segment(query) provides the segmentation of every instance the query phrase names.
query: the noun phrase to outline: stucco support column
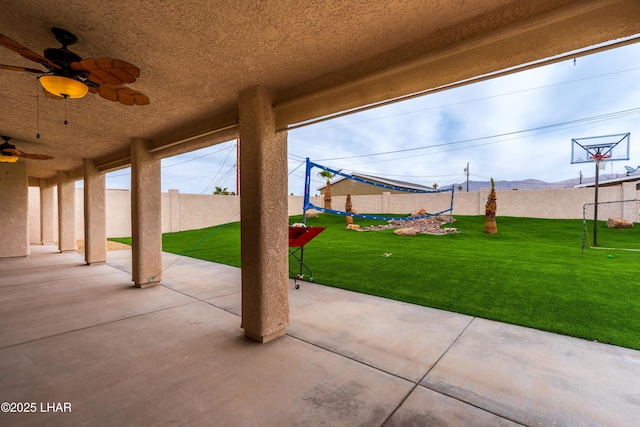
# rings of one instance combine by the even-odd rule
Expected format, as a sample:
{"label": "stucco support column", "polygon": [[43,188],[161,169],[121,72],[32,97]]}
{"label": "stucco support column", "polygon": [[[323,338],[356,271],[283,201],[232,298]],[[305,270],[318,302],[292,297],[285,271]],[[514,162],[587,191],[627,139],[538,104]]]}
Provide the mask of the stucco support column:
{"label": "stucco support column", "polygon": [[242,326],[247,337],[263,343],[284,335],[289,322],[288,237],[287,132],[275,133],[275,116],[269,91],[259,86],[241,92],[239,99],[240,134],[241,230],[242,298]]}
{"label": "stucco support column", "polygon": [[131,196],[132,230],[132,264],[133,280],[136,287],[144,288],[160,284],[162,269],[162,238],[161,183],[161,159],[153,159],[148,151],[149,141],[135,138],[131,144]]}
{"label": "stucco support column", "polygon": [[41,181],[39,189],[40,195],[40,244],[45,245],[54,244],[55,239],[54,218],[54,188],[45,184],[46,182]]}
{"label": "stucco support column", "polygon": [[28,195],[28,181],[25,161],[19,161],[15,163],[0,163],[0,258],[9,257],[21,257],[29,255]]}
{"label": "stucco support column", "polygon": [[106,200],[105,175],[98,171],[93,160],[89,159],[84,159],[84,226],[85,262],[90,265],[105,263],[107,258],[106,229]]}
{"label": "stucco support column", "polygon": [[58,171],[57,178],[58,214],[58,239],[60,252],[75,251],[77,250],[75,230],[76,226],[75,217],[75,206],[76,200],[75,181],[69,180],[67,172]]}

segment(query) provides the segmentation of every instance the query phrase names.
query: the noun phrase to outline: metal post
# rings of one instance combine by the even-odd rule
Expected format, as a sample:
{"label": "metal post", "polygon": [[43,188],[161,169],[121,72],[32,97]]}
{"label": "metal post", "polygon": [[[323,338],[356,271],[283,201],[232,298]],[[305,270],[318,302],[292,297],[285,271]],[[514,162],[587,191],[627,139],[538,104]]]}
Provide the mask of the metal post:
{"label": "metal post", "polygon": [[453,211],[454,193],[455,193],[454,188],[452,188],[451,195],[451,201],[449,214],[450,214],[449,227],[451,230],[453,218]]}
{"label": "metal post", "polygon": [[309,159],[310,158],[306,158],[305,179],[304,195],[303,210],[303,224],[306,224],[306,212],[309,206],[310,200],[310,172],[312,168],[312,165]]}
{"label": "metal post", "polygon": [[595,173],[595,193],[594,216],[594,233],[593,231],[594,247],[598,246],[597,245],[597,232],[598,210],[598,197],[599,175],[599,166],[600,160],[596,158],[595,163],[596,172]]}
{"label": "metal post", "polygon": [[583,224],[582,243],[582,254],[584,254],[585,244],[585,240],[587,232],[586,213],[586,208],[587,204],[583,205]]}
{"label": "metal post", "polygon": [[[306,158],[305,184],[304,193],[304,200],[302,222],[306,227],[307,211],[310,200],[310,173],[312,166],[309,158]],[[299,271],[298,278],[302,279],[303,274],[304,262],[304,245],[300,248]]]}
{"label": "metal post", "polygon": [[469,192],[469,162],[467,162],[467,166],[465,170],[466,174],[466,192]]}

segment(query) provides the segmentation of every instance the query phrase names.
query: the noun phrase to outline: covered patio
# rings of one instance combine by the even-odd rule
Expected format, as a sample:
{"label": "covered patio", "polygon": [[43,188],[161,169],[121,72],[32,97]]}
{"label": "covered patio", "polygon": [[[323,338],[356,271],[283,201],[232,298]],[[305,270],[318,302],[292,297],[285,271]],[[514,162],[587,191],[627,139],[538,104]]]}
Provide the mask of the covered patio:
{"label": "covered patio", "polygon": [[[0,158],[0,258],[30,256],[30,244],[57,244],[59,253],[76,250],[76,222],[84,222],[85,264],[98,266],[107,261],[105,173],[131,166],[131,235],[133,240],[131,280],[138,289],[162,283],[162,234],[161,159],[234,139],[239,139],[238,172],[241,214],[242,281],[242,328],[246,337],[264,343],[283,335],[290,324],[288,294],[287,131],[362,110],[584,55],[637,42],[640,38],[640,4],[635,0],[490,0],[389,2],[385,0],[353,0],[342,2],[230,2],[222,0],[202,2],[122,3],[115,7],[109,2],[49,0],[7,0],[0,18],[0,134],[9,137],[14,151],[2,151]],[[40,235],[31,237],[28,222],[28,186],[40,190]],[[73,98],[60,89],[57,97],[43,87],[44,77],[55,78],[90,91],[85,97]],[[81,179],[84,190],[82,218],[76,218],[74,188]],[[35,155],[16,162],[18,152]]]}
{"label": "covered patio", "polygon": [[[640,3],[636,0],[483,0],[390,2],[386,0],[304,1],[98,2],[87,0],[4,0],[0,22],[0,131],[19,150],[53,159],[24,158],[0,165],[0,348],[3,402],[71,403],[72,412],[0,413],[2,424],[101,425],[152,424],[287,425],[476,424],[630,424],[639,417],[640,398],[634,383],[640,364],[636,352],[307,284],[294,293],[288,277],[287,131],[357,111],[637,42],[640,38]],[[234,139],[239,139],[242,270],[182,258],[165,271],[173,256],[162,252],[161,160]],[[44,49],[60,48],[50,29],[63,28],[79,38],[69,49],[83,58],[117,58],[140,68],[140,75],[130,88],[149,97],[149,105],[128,105],[92,93],[78,100],[46,97],[33,69],[45,70]],[[131,166],[131,251],[107,252],[105,174]],[[40,234],[29,235],[29,186],[40,192]],[[84,222],[85,254],[76,254],[75,221]],[[84,210],[75,218],[75,182],[83,180]]]}
{"label": "covered patio", "polygon": [[107,265],[85,266],[81,254],[58,254],[55,246],[33,247],[31,257],[0,261],[0,372],[3,402],[35,403],[36,413],[0,413],[2,425],[221,425],[238,426],[273,425],[459,426],[464,425],[573,425],[632,426],[640,417],[640,393],[636,380],[640,375],[640,352],[308,283],[295,290],[289,281],[292,324],[281,338],[263,346],[245,338],[238,328],[241,308],[240,269],[164,253],[164,284],[138,291],[129,284],[132,251],[110,251]]}

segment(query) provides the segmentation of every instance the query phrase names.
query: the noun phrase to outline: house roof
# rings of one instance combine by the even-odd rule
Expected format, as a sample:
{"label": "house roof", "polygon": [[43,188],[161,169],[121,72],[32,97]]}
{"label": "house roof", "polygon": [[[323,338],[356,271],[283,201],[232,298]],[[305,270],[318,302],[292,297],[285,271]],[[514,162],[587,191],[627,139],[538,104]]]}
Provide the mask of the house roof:
{"label": "house roof", "polygon": [[[623,177],[610,179],[599,181],[598,186],[601,187],[610,186],[621,185],[626,182],[630,182],[638,184],[640,183],[640,175],[628,175]],[[590,182],[589,183],[579,184],[572,187],[574,188],[586,188],[595,186],[595,182]]]}
{"label": "house roof", "polygon": [[359,173],[353,173],[354,176],[367,180],[375,181],[384,184],[402,188],[406,189],[419,190],[429,190],[433,191],[434,188],[404,181],[397,180]]}
{"label": "house roof", "polygon": [[[357,172],[354,172],[350,175],[364,180],[371,181],[381,184],[397,187],[404,189],[412,190],[429,191],[434,191],[435,189],[431,187],[421,185],[398,180],[395,180]],[[339,182],[348,178],[341,176],[330,184],[333,185]],[[325,185],[316,189],[319,191],[325,188],[327,186]]]}

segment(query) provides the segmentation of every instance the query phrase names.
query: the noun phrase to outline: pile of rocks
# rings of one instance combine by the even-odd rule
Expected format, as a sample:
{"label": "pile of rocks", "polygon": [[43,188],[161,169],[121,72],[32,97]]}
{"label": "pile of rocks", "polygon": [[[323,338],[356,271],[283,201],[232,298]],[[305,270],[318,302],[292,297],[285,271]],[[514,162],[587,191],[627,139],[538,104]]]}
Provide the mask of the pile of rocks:
{"label": "pile of rocks", "polygon": [[621,229],[625,229],[634,228],[634,226],[633,222],[620,218],[608,218],[606,225],[608,228]]}
{"label": "pile of rocks", "polygon": [[[399,235],[414,236],[420,234],[424,234],[441,235],[458,231],[454,228],[441,228],[442,224],[449,224],[449,217],[437,216],[433,217],[411,220],[391,220],[385,225],[362,227],[358,231],[376,231],[394,229],[394,233]],[[455,222],[455,219],[451,217],[451,222]]]}

